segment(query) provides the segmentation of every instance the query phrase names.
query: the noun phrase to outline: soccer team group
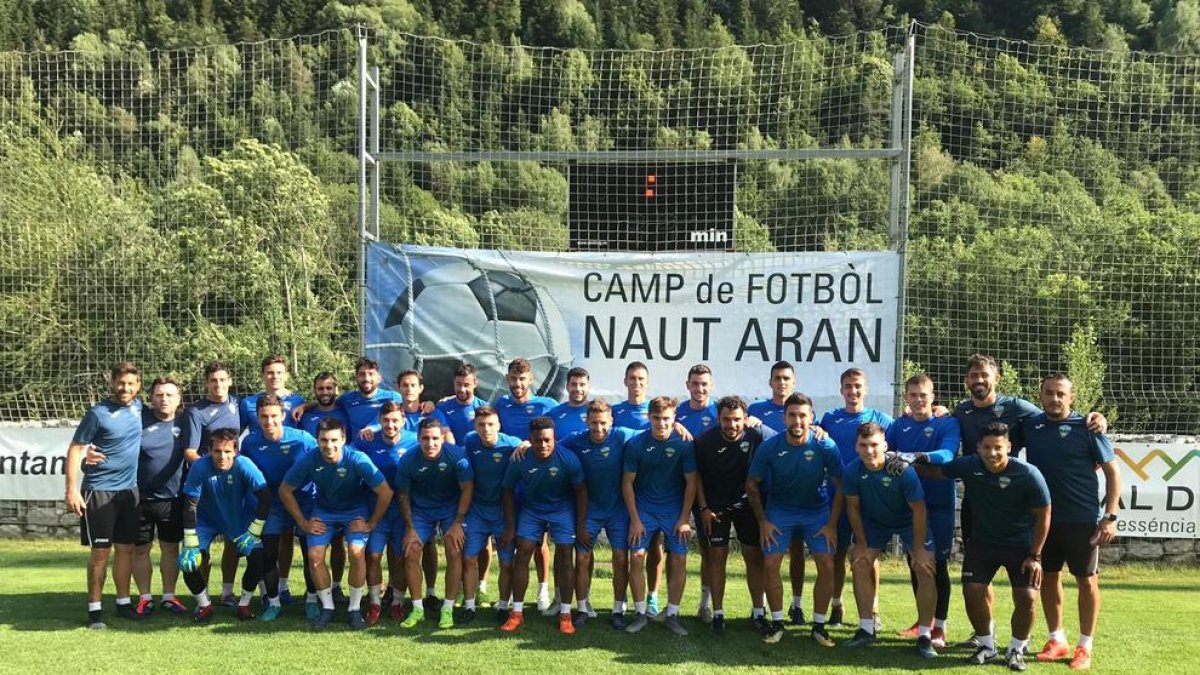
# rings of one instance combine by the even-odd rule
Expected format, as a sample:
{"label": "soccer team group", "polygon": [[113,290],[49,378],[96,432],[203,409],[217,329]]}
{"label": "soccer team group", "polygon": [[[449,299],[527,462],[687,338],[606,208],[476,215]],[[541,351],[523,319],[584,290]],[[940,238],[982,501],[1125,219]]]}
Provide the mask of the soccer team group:
{"label": "soccer team group", "polygon": [[[260,621],[273,621],[293,599],[287,581],[297,543],[303,557],[306,615],[315,629],[327,627],[342,602],[353,630],[375,625],[387,614],[410,630],[434,613],[441,629],[466,624],[491,600],[502,632],[521,629],[532,559],[539,579],[537,608],[569,635],[598,616],[592,605],[593,548],[603,533],[613,554],[611,627],[633,634],[655,619],[676,635],[688,634],[680,618],[690,541],[696,533],[702,562],[699,616],[716,635],[725,632],[726,563],[732,537],[740,544],[752,610],[750,624],[768,644],[781,640],[786,623],[811,623],[810,638],[823,647],[865,648],[878,636],[879,556],[897,535],[909,562],[917,619],[907,631],[921,657],[932,658],[945,648],[958,480],[962,481],[962,592],[973,631],[968,662],[979,664],[1001,659],[1013,670],[1024,670],[1039,594],[1050,633],[1038,661],[1067,660],[1073,670],[1089,668],[1099,606],[1098,547],[1115,537],[1120,485],[1103,415],[1074,413],[1071,380],[1058,373],[1041,380],[1040,405],[997,393],[1000,373],[994,359],[971,355],[964,380],[970,396],[951,411],[934,405],[934,382],[920,373],[904,382],[905,415],[897,419],[866,406],[865,372],[853,367],[840,376],[844,406],[816,419],[812,399],[797,391],[793,364],[778,362],[769,370],[770,397],[750,404],[736,395],[713,400],[713,372],[703,363],[689,370],[686,401],[648,396],[649,368],[636,361],[625,368],[626,400],[615,404],[591,397],[587,370],[569,371],[565,403],[534,395],[531,362],[520,357],[508,364],[508,393],[490,404],[476,396],[476,370],[465,362],[455,372],[453,397],[425,402],[420,372],[403,371],[394,390],[382,387],[378,363],[364,357],[355,364],[355,389],[342,394],[332,373],[316,376],[311,400],[289,390],[286,360],[275,355],[262,361],[264,391],[240,399],[230,392],[230,368],[217,362],[204,368],[206,396],[183,407],[181,384],[165,376],[148,384],[149,405],[143,406],[141,372],[132,362],[117,365],[110,376],[111,396],[87,411],[68,449],[66,501],[81,518],[81,541],[89,547],[88,626],[104,628],[101,601],[111,550],[118,616],[139,621],[157,610],[186,613],[202,624],[215,613],[208,591],[211,543],[224,538],[222,603],[235,606],[239,619],[253,619],[252,599],[261,591]],[[994,639],[992,579],[1004,567],[1013,593],[1012,638],[1002,657]],[[1080,635],[1073,652],[1063,631],[1063,566],[1077,579]],[[845,622],[842,596],[849,566],[858,627],[850,639],[835,644],[827,628]],[[816,568],[811,618],[802,609],[807,556]],[[151,545],[158,538],[162,599],[153,601]],[[443,600],[436,599],[439,534],[446,561]],[[190,611],[174,593],[180,571],[196,603]],[[498,597],[488,598],[487,583],[493,558],[499,562]],[[787,555],[792,601],[785,609],[783,561]],[[666,562],[667,600],[660,612],[658,590]],[[232,582],[245,557],[240,598]],[[348,594],[339,583],[348,566]]]}

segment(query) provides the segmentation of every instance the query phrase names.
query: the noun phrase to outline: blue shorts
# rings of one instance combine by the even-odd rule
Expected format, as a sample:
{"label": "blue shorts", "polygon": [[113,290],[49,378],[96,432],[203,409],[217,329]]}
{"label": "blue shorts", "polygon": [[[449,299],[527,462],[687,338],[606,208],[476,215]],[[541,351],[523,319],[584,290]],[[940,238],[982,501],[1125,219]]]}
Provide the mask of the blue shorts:
{"label": "blue shorts", "polygon": [[263,532],[264,535],[279,535],[288,530],[294,530],[296,523],[292,517],[281,504],[273,501],[268,516],[265,521]]}
{"label": "blue shorts", "polygon": [[[440,509],[424,509],[413,507],[412,511],[413,527],[421,543],[424,544],[428,542],[439,532],[443,534],[453,525],[457,511],[457,499],[456,502]],[[468,529],[464,522],[464,530]]]}
{"label": "blue shorts", "polygon": [[927,507],[928,521],[928,531],[933,541],[936,560],[940,562],[949,561],[954,543],[955,523],[955,510],[953,505]]}
{"label": "blue shorts", "polygon": [[[615,551],[626,551],[628,546],[629,518],[625,507],[614,508],[611,513],[594,515],[589,511],[586,521],[586,528],[594,544],[602,528],[605,532],[611,549]],[[577,551],[586,552],[591,551],[592,547],[586,547],[581,543],[576,543]]]}
{"label": "blue shorts", "polygon": [[369,516],[365,504],[361,507],[342,511],[327,511],[317,504],[313,511],[312,518],[321,520],[325,526],[325,533],[318,535],[308,535],[307,543],[309,547],[316,547],[327,546],[337,534],[344,533],[346,543],[351,546],[366,547],[370,536],[370,532],[349,532],[349,524],[358,519],[368,520]]}
{"label": "blue shorts", "polygon": [[545,512],[527,506],[518,513],[516,535],[519,539],[541,543],[543,532],[548,532],[555,545],[559,546],[574,545],[576,538],[573,509]]}
{"label": "blue shorts", "polygon": [[486,547],[489,538],[493,539],[493,545],[502,564],[511,564],[515,557],[515,540],[506,547],[501,547],[499,541],[504,529],[504,520],[502,508],[472,505],[465,522],[466,533],[464,547],[464,557],[478,557]]}
{"label": "blue shorts", "polygon": [[370,534],[367,546],[368,553],[372,555],[381,554],[389,544],[398,555],[403,555],[403,540],[406,533],[405,523],[398,507],[393,504]]}
{"label": "blue shorts", "polygon": [[830,514],[828,509],[822,508],[805,511],[777,511],[767,508],[766,517],[779,531],[774,545],[763,547],[763,555],[784,553],[788,550],[792,540],[798,533],[803,540],[812,554],[832,554],[834,550],[823,536],[818,536],[819,530],[827,524]]}
{"label": "blue shorts", "polygon": [[645,550],[648,546],[651,538],[658,532],[663,532],[664,546],[669,553],[679,555],[688,555],[688,546],[686,542],[680,542],[674,531],[675,525],[679,517],[679,511],[657,513],[638,508],[638,516],[644,526],[645,532],[631,549],[638,551]]}
{"label": "blue shorts", "polygon": [[[227,547],[232,547],[236,549],[234,545],[234,541],[237,537],[246,532],[245,528],[240,532],[235,533],[210,527],[198,522],[196,530],[199,543],[200,550],[204,551],[208,551],[212,543],[218,535],[223,536]],[[261,541],[254,549],[262,549]]]}
{"label": "blue shorts", "polygon": [[[882,550],[888,543],[893,535],[899,535],[905,551],[910,552],[914,548],[913,530],[911,526],[904,528],[897,528],[883,527],[865,520],[863,525],[866,532],[868,549]],[[925,550],[934,552],[934,543],[932,537],[927,534],[924,544]]]}

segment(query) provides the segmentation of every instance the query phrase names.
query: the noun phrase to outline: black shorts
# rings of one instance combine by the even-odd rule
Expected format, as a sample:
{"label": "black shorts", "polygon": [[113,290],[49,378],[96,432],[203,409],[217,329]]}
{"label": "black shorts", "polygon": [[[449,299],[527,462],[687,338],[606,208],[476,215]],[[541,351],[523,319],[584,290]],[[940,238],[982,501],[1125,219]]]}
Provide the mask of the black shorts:
{"label": "black shorts", "polygon": [[966,543],[961,577],[962,583],[990,584],[998,570],[1002,567],[1006,569],[1012,588],[1028,588],[1037,590],[1038,586],[1033,584],[1028,573],[1022,569],[1029,552],[1027,547],[994,546],[974,540]]}
{"label": "black shorts", "polygon": [[752,511],[747,505],[725,514],[719,521],[713,523],[711,536],[705,532],[702,519],[696,513],[695,518],[701,545],[707,547],[715,547],[724,548],[729,546],[731,529],[742,546],[760,546],[760,531],[757,520]]}
{"label": "black shorts", "polygon": [[959,516],[962,540],[964,545],[969,541],[972,530],[972,520],[970,503],[964,495],[960,503]]}
{"label": "black shorts", "polygon": [[139,521],[138,492],[136,488],[126,490],[114,491],[91,490],[84,493],[86,509],[80,520],[81,544],[93,548],[110,548],[114,543],[134,545],[138,539]]}
{"label": "black shorts", "polygon": [[140,503],[139,510],[140,514],[138,535],[136,544],[140,546],[149,544],[154,541],[156,533],[160,542],[167,543],[178,543],[182,541],[183,535],[183,497],[166,500],[145,500]]}
{"label": "black shorts", "polygon": [[1089,577],[1098,573],[1098,557],[1099,547],[1092,544],[1091,539],[1096,530],[1097,523],[1057,523],[1050,526],[1047,539],[1043,551],[1043,571],[1054,573],[1061,572],[1065,563],[1072,575],[1078,577]]}

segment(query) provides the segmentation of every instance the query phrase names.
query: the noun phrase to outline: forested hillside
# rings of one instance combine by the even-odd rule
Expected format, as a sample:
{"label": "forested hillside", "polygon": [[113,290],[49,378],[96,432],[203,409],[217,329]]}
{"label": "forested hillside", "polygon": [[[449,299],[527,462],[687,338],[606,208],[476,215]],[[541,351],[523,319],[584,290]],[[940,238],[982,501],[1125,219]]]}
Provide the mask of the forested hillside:
{"label": "forested hillside", "polygon": [[[382,147],[394,150],[557,150],[884,147],[890,130],[893,57],[911,32],[916,42],[906,361],[933,374],[942,397],[957,397],[965,355],[982,349],[1007,362],[1008,390],[1028,392],[1040,372],[1068,368],[1082,387],[1083,406],[1104,406],[1122,430],[1198,433],[1200,424],[1200,57],[1200,2],[838,2],[649,0],[425,1],[0,1],[0,200],[0,419],[79,415],[112,360],[124,355],[191,377],[202,360],[234,360],[239,387],[255,387],[258,358],[274,350],[289,354],[301,376],[346,366],[356,347],[357,41],[360,29],[368,38],[370,61],[381,68]],[[566,247],[566,167],[552,162],[434,162],[392,166],[383,176],[384,239],[460,246],[556,250]],[[886,247],[887,163],[881,160],[745,161],[738,165],[737,245],[742,251]]]}

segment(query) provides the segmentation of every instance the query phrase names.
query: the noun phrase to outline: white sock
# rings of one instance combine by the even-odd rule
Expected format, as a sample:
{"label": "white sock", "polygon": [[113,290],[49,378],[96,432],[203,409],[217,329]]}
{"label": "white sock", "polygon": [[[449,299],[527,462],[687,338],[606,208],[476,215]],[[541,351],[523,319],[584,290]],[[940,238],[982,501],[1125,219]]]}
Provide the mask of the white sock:
{"label": "white sock", "polygon": [[426,591],[426,597],[436,597],[436,589],[431,586],[427,586]]}
{"label": "white sock", "polygon": [[370,604],[375,605],[380,605],[382,598],[382,591],[380,585],[370,585],[368,589]]}
{"label": "white sock", "polygon": [[284,577],[279,579],[278,584],[278,588],[280,592],[290,592],[290,586],[289,588],[288,578]]}
{"label": "white sock", "polygon": [[487,580],[481,580],[478,585],[478,593],[486,593],[487,589]]}
{"label": "white sock", "polygon": [[714,609],[713,612],[713,616],[716,617],[724,617],[725,613],[723,608],[721,609]]}
{"label": "white sock", "polygon": [[276,607],[281,607],[281,602],[278,596],[274,596],[276,597],[271,597],[267,599],[269,606]]}
{"label": "white sock", "polygon": [[669,617],[678,615],[679,608],[678,605],[672,604],[667,604],[667,616]]}
{"label": "white sock", "polygon": [[920,625],[918,628],[918,637],[929,637],[931,634],[931,626],[924,625]]}
{"label": "white sock", "polygon": [[653,601],[657,602],[658,598],[658,593],[656,592],[651,592],[648,596],[648,601]]}
{"label": "white sock", "polygon": [[131,598],[127,596],[121,597],[116,598],[116,605],[121,606],[127,605],[131,605]]}
{"label": "white sock", "polygon": [[361,600],[366,590],[366,588],[362,586],[358,587],[351,586],[348,598],[348,611],[359,611],[361,607]]}
{"label": "white sock", "polygon": [[318,599],[321,605],[322,609],[329,610],[333,610],[334,608],[332,588],[319,589],[317,592]]}
{"label": "white sock", "polygon": [[1080,634],[1079,639],[1078,646],[1082,647],[1090,652],[1092,650],[1093,642],[1093,636]]}
{"label": "white sock", "polygon": [[162,601],[168,601],[174,599],[176,596],[176,594],[172,592],[171,593],[163,592],[161,597]]}
{"label": "white sock", "polygon": [[195,595],[198,607],[202,608],[207,607],[211,605],[211,602],[207,590],[205,590]]}
{"label": "white sock", "polygon": [[875,623],[873,619],[859,619],[859,628],[866,631],[870,633],[874,633],[875,627]]}
{"label": "white sock", "polygon": [[318,593],[306,593],[306,603],[316,603],[319,601],[319,597]]}
{"label": "white sock", "polygon": [[540,582],[538,586],[538,596],[539,600],[543,598],[548,598],[549,592],[548,583],[544,582]]}
{"label": "white sock", "polygon": [[976,636],[978,641],[980,642],[981,646],[985,647],[992,651],[995,651],[995,646],[994,635],[989,633],[988,635]]}
{"label": "white sock", "polygon": [[647,607],[647,601],[635,601],[634,604],[636,613],[645,614]]}
{"label": "white sock", "polygon": [[802,601],[803,601],[802,595],[793,595],[792,603],[791,607],[802,607],[803,605]]}
{"label": "white sock", "polygon": [[476,607],[476,601],[474,597],[464,600],[464,609],[469,610],[474,610]]}
{"label": "white sock", "polygon": [[239,607],[248,607],[250,603],[254,596],[255,591],[251,590],[249,591],[243,590],[240,596],[238,604]]}
{"label": "white sock", "polygon": [[101,611],[102,607],[102,602],[88,602],[88,611],[90,612],[97,611]]}
{"label": "white sock", "polygon": [[495,603],[495,608],[498,610],[504,610],[508,609],[509,604],[507,600],[500,600]]}
{"label": "white sock", "polygon": [[443,603],[442,610],[453,610],[455,598],[444,598]]}
{"label": "white sock", "polygon": [[[842,598],[838,597],[834,597],[831,602],[832,607],[836,608],[842,606]],[[801,606],[794,603],[793,606]]]}
{"label": "white sock", "polygon": [[222,597],[234,595],[233,594],[234,583],[222,583]]}
{"label": "white sock", "polygon": [[1059,629],[1060,630],[1051,631],[1049,634],[1049,640],[1061,643],[1065,643],[1066,639],[1065,630]]}
{"label": "white sock", "polygon": [[587,612],[588,606],[588,598],[578,598],[576,603],[578,611],[583,612]]}
{"label": "white sock", "polygon": [[781,609],[780,611],[772,611],[771,614],[772,621],[781,622],[784,620],[784,613]]}
{"label": "white sock", "polygon": [[823,613],[814,613],[812,617],[812,622],[815,624],[825,624],[827,621],[827,615]]}
{"label": "white sock", "polygon": [[523,601],[514,601],[512,604],[512,611],[518,613],[523,613]]}
{"label": "white sock", "polygon": [[1022,652],[1026,649],[1029,640],[1024,640],[1013,637],[1005,653]]}
{"label": "white sock", "polygon": [[944,632],[946,627],[946,619],[934,619],[934,627],[940,629]]}
{"label": "white sock", "polygon": [[152,601],[152,597],[153,597],[151,593],[144,593],[140,595],[139,599],[142,601]]}
{"label": "white sock", "polygon": [[571,607],[569,603],[563,603],[559,602],[559,614],[571,614]]}
{"label": "white sock", "polygon": [[765,607],[753,607],[752,610],[752,618],[757,618],[765,616]]}
{"label": "white sock", "polygon": [[613,606],[612,613],[617,614],[624,614],[626,607],[626,600],[614,600]]}
{"label": "white sock", "polygon": [[711,598],[711,592],[709,588],[705,586],[702,586],[701,589],[699,606],[701,609],[709,607]]}
{"label": "white sock", "polygon": [[406,596],[406,590],[392,586],[393,594],[393,604],[402,604]]}

